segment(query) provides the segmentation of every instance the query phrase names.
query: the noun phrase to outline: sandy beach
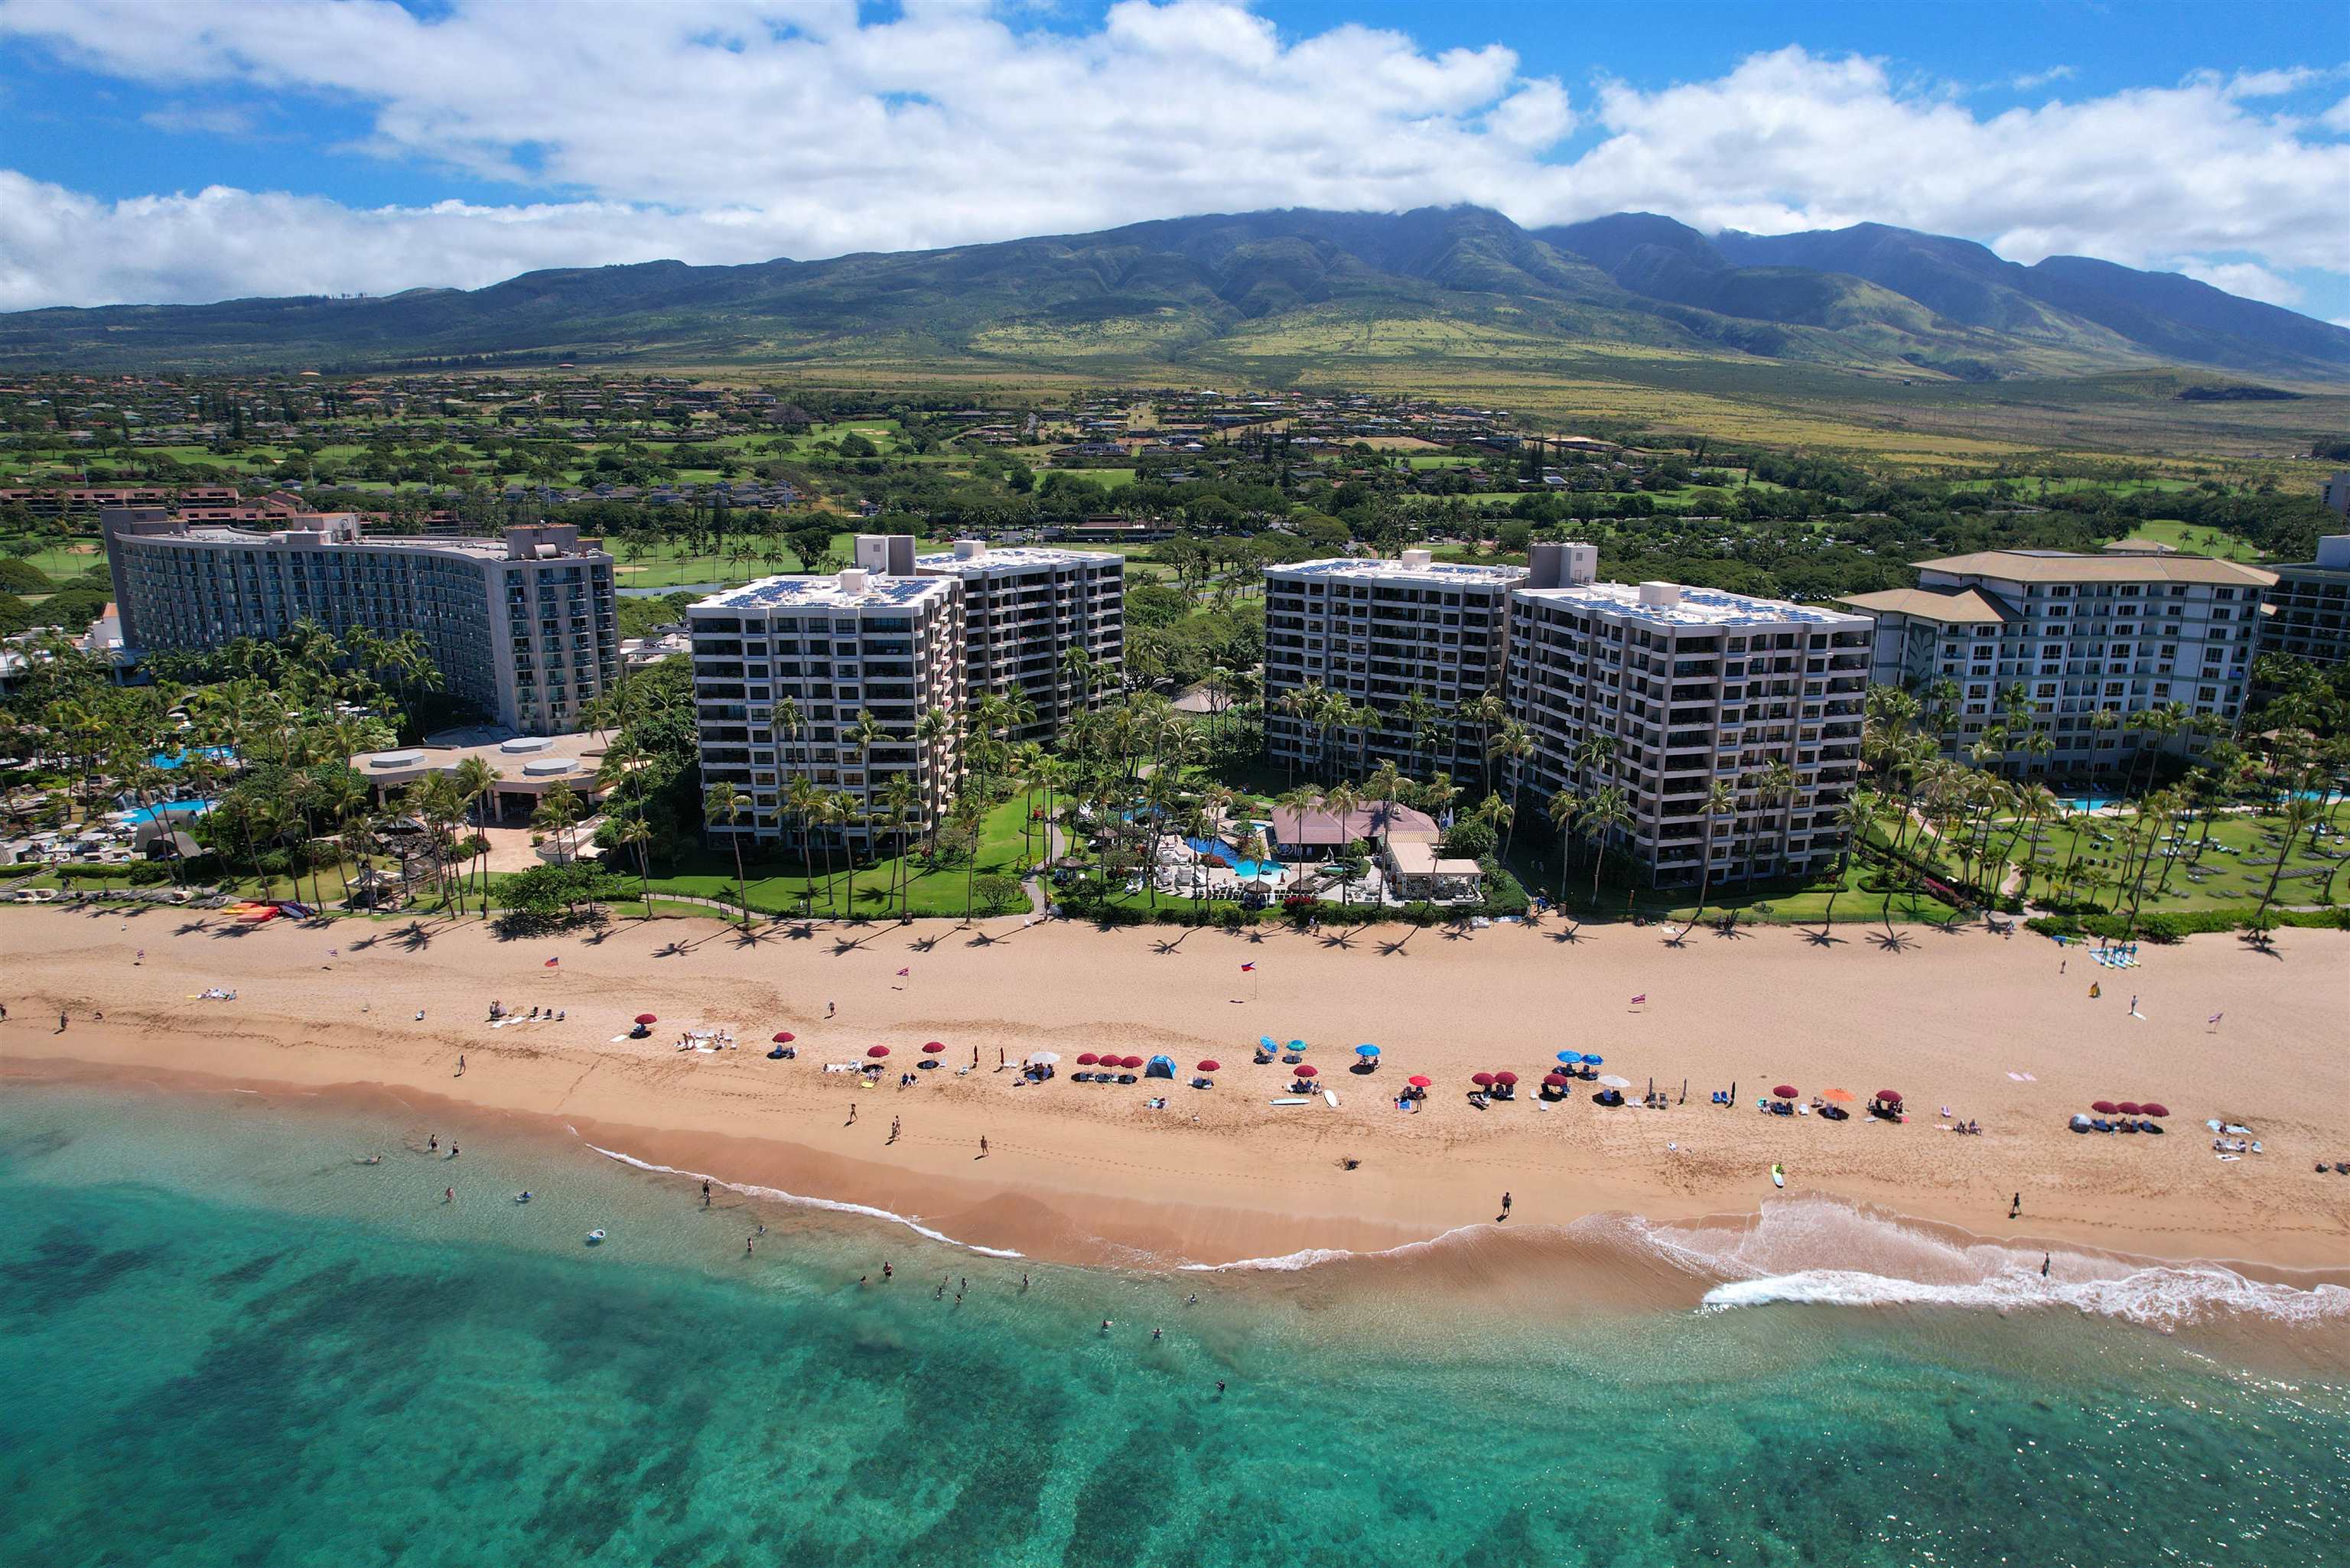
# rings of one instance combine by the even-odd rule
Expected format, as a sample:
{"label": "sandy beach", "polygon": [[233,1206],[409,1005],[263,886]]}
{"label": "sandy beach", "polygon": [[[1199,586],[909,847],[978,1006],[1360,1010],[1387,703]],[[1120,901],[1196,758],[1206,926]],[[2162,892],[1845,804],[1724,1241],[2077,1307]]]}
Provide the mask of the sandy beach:
{"label": "sandy beach", "polygon": [[[0,910],[7,968],[0,1063],[16,1079],[97,1074],[397,1093],[415,1115],[520,1116],[647,1163],[910,1216],[959,1241],[1062,1261],[1168,1266],[1390,1248],[1495,1222],[1526,1230],[1617,1213],[1659,1221],[1751,1216],[1765,1199],[1821,1195],[2013,1242],[2245,1264],[2274,1278],[2350,1277],[2350,1178],[2312,1168],[2350,1154],[2350,934],[2286,929],[2265,955],[2225,936],[2145,950],[2142,969],[2109,971],[2041,938],[1908,928],[1900,951],[1852,927],[1824,946],[1803,929],[1763,929],[1668,946],[1655,929],[1373,929],[1326,936],[1022,924],[775,928],[752,945],[717,924],[668,919],[582,935],[502,941],[479,922],[235,928],[215,915]],[[1596,1107],[1587,1084],[1548,1109],[1530,1091],[1558,1049],[1598,1053],[1639,1092],[1653,1076],[1672,1108]],[[1067,1076],[1087,1049],[1222,1062],[1216,1087],[1078,1085]],[[1775,1085],[1905,1093],[1907,1123],[1758,1116],[1752,1098]],[[1275,1107],[1288,1073],[1248,1061],[1258,1035],[1303,1039],[1341,1103]],[[2064,1120],[2097,1097],[2159,1100],[2172,1110],[2168,1137],[2075,1136]],[[1480,1111],[1465,1100],[1471,1072],[1508,1068],[1525,1079],[1517,1103]],[[2266,1153],[2220,1162],[2204,1118],[2247,1125]],[[1043,1048],[1062,1054],[1059,1078],[1032,1086],[995,1064]],[[564,1010],[566,1021],[490,1027],[490,1002]],[[678,1051],[681,1031],[726,1027],[743,1044],[731,1052]],[[1419,1114],[1398,1111],[1392,1095],[1415,1072],[1436,1082]],[[823,1068],[891,1050],[879,1084]],[[1347,1071],[1362,1041],[1383,1048],[1375,1076]],[[897,1087],[934,1038],[944,1065]],[[797,1061],[764,1055],[775,1030],[797,1034]],[[620,1039],[639,1012],[660,1018],[647,1041]],[[1984,1136],[1941,1131],[1943,1106]],[[1735,1082],[1738,1107],[1708,1103]]]}

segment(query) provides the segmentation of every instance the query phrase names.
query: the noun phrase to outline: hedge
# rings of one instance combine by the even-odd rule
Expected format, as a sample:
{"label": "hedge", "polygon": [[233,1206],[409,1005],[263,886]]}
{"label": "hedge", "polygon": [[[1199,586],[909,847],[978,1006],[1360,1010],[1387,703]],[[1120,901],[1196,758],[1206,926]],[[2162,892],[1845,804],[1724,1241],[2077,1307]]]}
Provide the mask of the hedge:
{"label": "hedge", "polygon": [[[2136,926],[2136,938],[2158,944],[2175,943],[2187,936],[2233,931],[2248,926],[2257,912],[2257,906],[2240,909],[2156,913],[2141,917]],[[2104,915],[2083,917],[2059,915],[2038,917],[2025,922],[2028,929],[2049,936],[2095,937],[2112,940],[2132,940],[2130,923],[2126,916]],[[2316,910],[2270,909],[2269,920],[2279,927],[2350,929],[2350,907]]]}

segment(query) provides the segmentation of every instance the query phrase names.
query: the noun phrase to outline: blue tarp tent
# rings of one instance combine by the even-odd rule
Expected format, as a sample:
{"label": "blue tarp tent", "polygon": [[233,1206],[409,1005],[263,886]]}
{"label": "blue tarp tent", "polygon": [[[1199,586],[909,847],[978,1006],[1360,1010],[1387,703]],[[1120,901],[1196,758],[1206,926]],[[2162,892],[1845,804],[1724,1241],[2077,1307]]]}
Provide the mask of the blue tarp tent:
{"label": "blue tarp tent", "polygon": [[1175,1077],[1175,1064],[1171,1058],[1162,1054],[1151,1056],[1143,1075],[1147,1078],[1163,1078],[1171,1079]]}

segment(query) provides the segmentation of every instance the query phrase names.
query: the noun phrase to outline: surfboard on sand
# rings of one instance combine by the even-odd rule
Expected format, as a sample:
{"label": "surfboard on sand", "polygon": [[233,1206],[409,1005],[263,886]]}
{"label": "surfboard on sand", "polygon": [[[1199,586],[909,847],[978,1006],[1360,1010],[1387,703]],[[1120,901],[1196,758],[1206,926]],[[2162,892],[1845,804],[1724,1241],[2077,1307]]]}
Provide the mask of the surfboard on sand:
{"label": "surfboard on sand", "polygon": [[1310,1103],[1306,1097],[1284,1097],[1268,1100],[1269,1105],[1275,1106],[1294,1106],[1306,1105]]}
{"label": "surfboard on sand", "polygon": [[1336,1091],[1326,1088],[1323,1092],[1323,1097],[1328,1106],[1335,1108],[1339,1105],[1339,1097]]}
{"label": "surfboard on sand", "polygon": [[1783,1189],[1785,1181],[1783,1165],[1774,1163],[1771,1168],[1770,1172],[1774,1187]]}

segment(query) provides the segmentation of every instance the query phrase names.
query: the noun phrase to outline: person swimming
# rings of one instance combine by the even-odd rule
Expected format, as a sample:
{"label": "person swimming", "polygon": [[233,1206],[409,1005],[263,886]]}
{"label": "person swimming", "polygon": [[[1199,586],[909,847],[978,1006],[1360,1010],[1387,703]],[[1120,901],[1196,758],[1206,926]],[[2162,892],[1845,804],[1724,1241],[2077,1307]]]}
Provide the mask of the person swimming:
{"label": "person swimming", "polygon": [[520,1192],[515,1200],[517,1204],[526,1204],[531,1201],[532,1194],[526,1189]]}

